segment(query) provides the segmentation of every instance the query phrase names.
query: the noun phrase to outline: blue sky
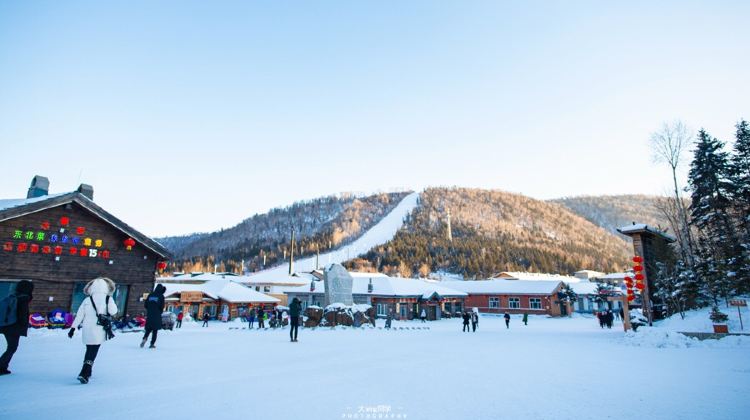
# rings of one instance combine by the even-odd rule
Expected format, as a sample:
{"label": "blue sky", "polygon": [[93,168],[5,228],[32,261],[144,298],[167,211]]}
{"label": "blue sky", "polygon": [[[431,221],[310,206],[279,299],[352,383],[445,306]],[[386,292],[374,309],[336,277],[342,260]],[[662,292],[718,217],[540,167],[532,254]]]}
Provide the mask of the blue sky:
{"label": "blue sky", "polygon": [[0,1],[0,159],[5,173],[0,188],[2,199],[23,196],[34,174],[49,176],[52,192],[70,191],[82,181],[94,185],[96,201],[148,235],[177,234],[228,227],[253,214],[300,200],[346,191],[363,192],[442,185],[494,188],[545,198],[586,194],[663,193],[669,188],[669,173],[651,162],[647,138],[662,122],[679,118],[696,129],[702,127],[724,140],[730,140],[736,120],[750,117],[750,31],[748,2],[582,2],[420,1],[219,2],[151,1],[110,2]]}

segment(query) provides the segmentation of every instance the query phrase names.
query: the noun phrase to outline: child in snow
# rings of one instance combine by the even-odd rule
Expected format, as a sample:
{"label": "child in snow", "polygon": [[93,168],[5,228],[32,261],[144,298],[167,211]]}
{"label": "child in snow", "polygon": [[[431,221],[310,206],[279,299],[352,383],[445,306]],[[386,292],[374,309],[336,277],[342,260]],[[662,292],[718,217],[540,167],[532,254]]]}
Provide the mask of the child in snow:
{"label": "child in snow", "polygon": [[69,338],[72,338],[77,328],[82,327],[82,341],[86,345],[86,349],[83,366],[77,378],[82,384],[87,384],[92,374],[92,367],[98,353],[101,344],[110,337],[104,327],[99,324],[99,315],[107,315],[112,316],[116,314],[118,309],[112,296],[115,290],[115,284],[110,278],[98,278],[89,282],[84,288],[84,292],[87,297],[79,307],[74,321],[68,334]]}
{"label": "child in snow", "polygon": [[27,336],[29,324],[29,303],[32,299],[33,285],[29,280],[22,280],[16,286],[15,292],[7,298],[9,304],[11,299],[15,299],[16,303],[16,320],[14,323],[0,327],[0,332],[4,335],[7,344],[5,352],[0,357],[0,375],[6,375],[12,373],[8,369],[11,360],[18,347],[21,336]]}
{"label": "child in snow", "polygon": [[426,315],[426,310],[423,308],[422,308],[420,316],[422,323],[425,323],[426,321],[427,313]]}
{"label": "child in snow", "polygon": [[183,312],[179,312],[177,316],[177,319],[176,328],[181,328],[182,322],[184,316]]}
{"label": "child in snow", "polygon": [[510,315],[506,312],[504,315],[505,325],[506,323],[506,329],[509,329]]}

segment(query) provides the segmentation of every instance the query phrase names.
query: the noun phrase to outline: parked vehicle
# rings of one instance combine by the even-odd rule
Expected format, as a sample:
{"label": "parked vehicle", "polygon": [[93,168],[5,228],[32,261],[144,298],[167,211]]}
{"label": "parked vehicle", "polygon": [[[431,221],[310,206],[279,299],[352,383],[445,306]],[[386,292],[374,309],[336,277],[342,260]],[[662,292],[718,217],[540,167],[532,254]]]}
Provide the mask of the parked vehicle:
{"label": "parked vehicle", "polygon": [[173,330],[176,323],[176,318],[177,318],[176,314],[175,314],[171,312],[167,311],[162,313],[161,317],[162,321],[162,329],[166,329]]}

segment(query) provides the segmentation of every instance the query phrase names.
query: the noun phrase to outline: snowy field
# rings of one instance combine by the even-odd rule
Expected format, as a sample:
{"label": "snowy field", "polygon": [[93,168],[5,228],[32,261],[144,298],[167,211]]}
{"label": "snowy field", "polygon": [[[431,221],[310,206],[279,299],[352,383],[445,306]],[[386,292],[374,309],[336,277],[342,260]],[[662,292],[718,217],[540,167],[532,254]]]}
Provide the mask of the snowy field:
{"label": "snowy field", "polygon": [[166,419],[173,418],[328,419],[359,418],[456,419],[624,419],[642,417],[653,419],[750,419],[750,341],[745,337],[703,342],[689,340],[687,345],[658,327],[634,337],[625,336],[619,324],[611,330],[601,330],[592,317],[577,316],[563,319],[532,317],[527,327],[515,316],[508,331],[499,318],[482,316],[477,333],[462,333],[459,319],[432,322],[394,322],[395,328],[430,326],[430,330],[379,330],[331,329],[301,330],[299,343],[289,343],[288,330],[229,330],[238,324],[213,322],[207,329],[191,323],[180,330],[161,332],[156,350],[139,349],[140,334],[122,333],[103,345],[90,384],[82,385],[75,380],[85,351],[78,335],[69,340],[63,331],[33,331],[30,338],[24,340],[10,367],[14,374],[0,378],[0,419]]}

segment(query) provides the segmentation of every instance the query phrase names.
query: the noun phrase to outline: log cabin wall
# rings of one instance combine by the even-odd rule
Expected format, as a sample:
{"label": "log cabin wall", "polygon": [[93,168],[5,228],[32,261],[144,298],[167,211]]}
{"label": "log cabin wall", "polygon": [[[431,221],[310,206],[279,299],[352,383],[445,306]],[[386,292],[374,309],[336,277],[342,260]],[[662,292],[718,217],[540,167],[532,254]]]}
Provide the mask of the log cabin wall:
{"label": "log cabin wall", "polygon": [[[110,278],[118,284],[128,285],[128,295],[126,308],[120,308],[120,313],[127,311],[132,314],[142,312],[141,296],[154,288],[156,265],[161,256],[137,243],[128,251],[123,243],[129,236],[81,206],[74,202],[0,222],[0,281],[32,280],[35,285],[34,298],[31,304],[31,311],[45,314],[56,308],[71,310],[73,290],[76,282],[85,282],[100,276]],[[81,256],[80,248],[96,249],[96,256]],[[60,221],[64,216],[70,220],[68,226],[62,226]],[[55,255],[54,246],[62,246],[62,254]],[[92,238],[91,246],[84,246],[84,238]],[[83,234],[77,234],[77,227],[86,228]],[[43,253],[45,245],[51,247],[52,252]],[[70,252],[73,246],[79,251],[73,256]],[[26,244],[25,251],[19,252],[20,244]],[[68,235],[67,243],[61,243],[63,235]],[[33,239],[28,239],[27,232],[33,232]],[[96,247],[96,239],[101,240],[101,246]],[[104,258],[104,251],[109,251],[109,258]],[[57,241],[53,242],[52,234],[57,234]],[[74,237],[78,238],[79,244],[72,243]],[[39,233],[45,234],[43,240],[38,237]],[[22,232],[22,238],[18,238],[17,231]],[[32,244],[36,246],[32,252]]]}

